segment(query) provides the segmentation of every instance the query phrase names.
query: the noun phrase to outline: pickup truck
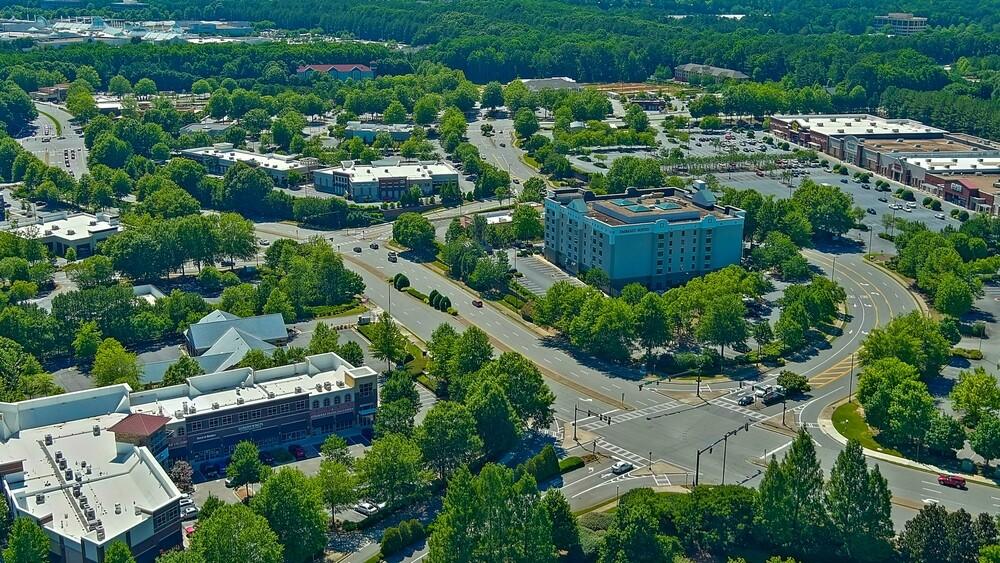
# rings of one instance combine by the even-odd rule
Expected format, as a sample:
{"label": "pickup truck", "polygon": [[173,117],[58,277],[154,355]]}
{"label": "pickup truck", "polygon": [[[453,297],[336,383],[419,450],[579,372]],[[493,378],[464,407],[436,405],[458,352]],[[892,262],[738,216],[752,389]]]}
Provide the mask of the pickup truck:
{"label": "pickup truck", "polygon": [[772,389],[764,394],[761,398],[762,403],[768,405],[776,403],[781,401],[784,397],[784,393],[778,390],[774,390]]}

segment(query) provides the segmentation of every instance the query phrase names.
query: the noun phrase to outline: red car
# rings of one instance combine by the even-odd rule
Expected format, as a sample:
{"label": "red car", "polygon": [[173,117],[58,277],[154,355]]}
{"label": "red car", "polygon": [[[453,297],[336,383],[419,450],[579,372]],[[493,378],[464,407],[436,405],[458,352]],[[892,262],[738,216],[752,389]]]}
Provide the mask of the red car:
{"label": "red car", "polygon": [[967,486],[965,478],[953,475],[939,475],[938,482],[941,485],[961,489],[966,489]]}
{"label": "red car", "polygon": [[306,453],[303,447],[299,445],[292,445],[288,447],[289,454],[290,452],[298,462],[307,458]]}

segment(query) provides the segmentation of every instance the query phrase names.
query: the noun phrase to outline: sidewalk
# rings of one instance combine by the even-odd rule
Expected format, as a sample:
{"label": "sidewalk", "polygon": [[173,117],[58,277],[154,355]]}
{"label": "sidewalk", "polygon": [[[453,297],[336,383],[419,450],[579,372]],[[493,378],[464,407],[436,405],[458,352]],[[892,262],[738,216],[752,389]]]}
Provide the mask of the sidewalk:
{"label": "sidewalk", "polygon": [[[992,480],[983,476],[961,473],[905,458],[869,449],[863,447],[863,453],[866,457],[870,457],[898,465],[934,474],[952,474],[959,475],[970,481],[993,487],[997,487],[996,483]],[[848,441],[835,427],[830,417],[837,406],[842,404],[846,399],[827,406],[821,413],[818,420],[819,430],[842,445],[846,445]]]}

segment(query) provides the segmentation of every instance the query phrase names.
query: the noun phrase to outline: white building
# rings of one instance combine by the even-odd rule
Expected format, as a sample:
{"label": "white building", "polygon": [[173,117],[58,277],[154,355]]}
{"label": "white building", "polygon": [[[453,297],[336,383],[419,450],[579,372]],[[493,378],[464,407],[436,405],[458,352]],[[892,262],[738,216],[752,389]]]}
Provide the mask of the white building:
{"label": "white building", "polygon": [[28,517],[38,522],[49,537],[53,559],[69,563],[102,561],[106,547],[113,540],[120,539],[129,545],[137,559],[146,560],[180,543],[179,507],[180,493],[148,447],[129,443],[133,437],[115,433],[134,424],[135,418],[129,407],[129,388],[126,384],[106,387],[13,403],[0,403],[0,470],[4,494],[16,515]]}
{"label": "white building", "polygon": [[430,195],[445,185],[459,183],[459,173],[447,163],[427,161],[406,161],[399,159],[384,159],[368,165],[357,164],[353,161],[343,161],[339,167],[317,170],[313,174],[316,189],[333,193],[358,202],[397,201],[401,195],[413,187],[418,187],[424,195]]}
{"label": "white building", "polygon": [[117,216],[101,213],[94,215],[87,213],[71,213],[64,211],[42,214],[33,218],[0,224],[0,229],[10,231],[22,237],[37,239],[44,243],[51,254],[63,256],[68,249],[73,248],[79,258],[86,257],[94,252],[98,243],[119,232],[121,227]]}
{"label": "white building", "polygon": [[270,175],[277,186],[290,186],[290,174],[297,173],[301,179],[307,179],[309,175],[318,164],[318,160],[310,158],[300,159],[295,155],[283,155],[272,153],[258,153],[234,148],[232,143],[216,143],[211,146],[187,149],[181,151],[183,156],[202,163],[210,174],[223,175],[232,166],[239,162],[255,167],[259,167]]}

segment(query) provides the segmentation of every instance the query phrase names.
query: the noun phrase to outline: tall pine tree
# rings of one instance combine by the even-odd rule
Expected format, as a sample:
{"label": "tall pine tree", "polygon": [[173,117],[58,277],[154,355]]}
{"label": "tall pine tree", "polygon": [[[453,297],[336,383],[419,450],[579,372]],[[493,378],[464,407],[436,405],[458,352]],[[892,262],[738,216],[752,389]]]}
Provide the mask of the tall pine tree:
{"label": "tall pine tree", "polygon": [[881,475],[877,466],[869,471],[859,442],[852,440],[838,456],[825,489],[826,506],[832,523],[841,541],[845,557],[859,561],[883,561],[891,551],[890,541],[893,536],[890,505],[891,497],[886,480]]}

